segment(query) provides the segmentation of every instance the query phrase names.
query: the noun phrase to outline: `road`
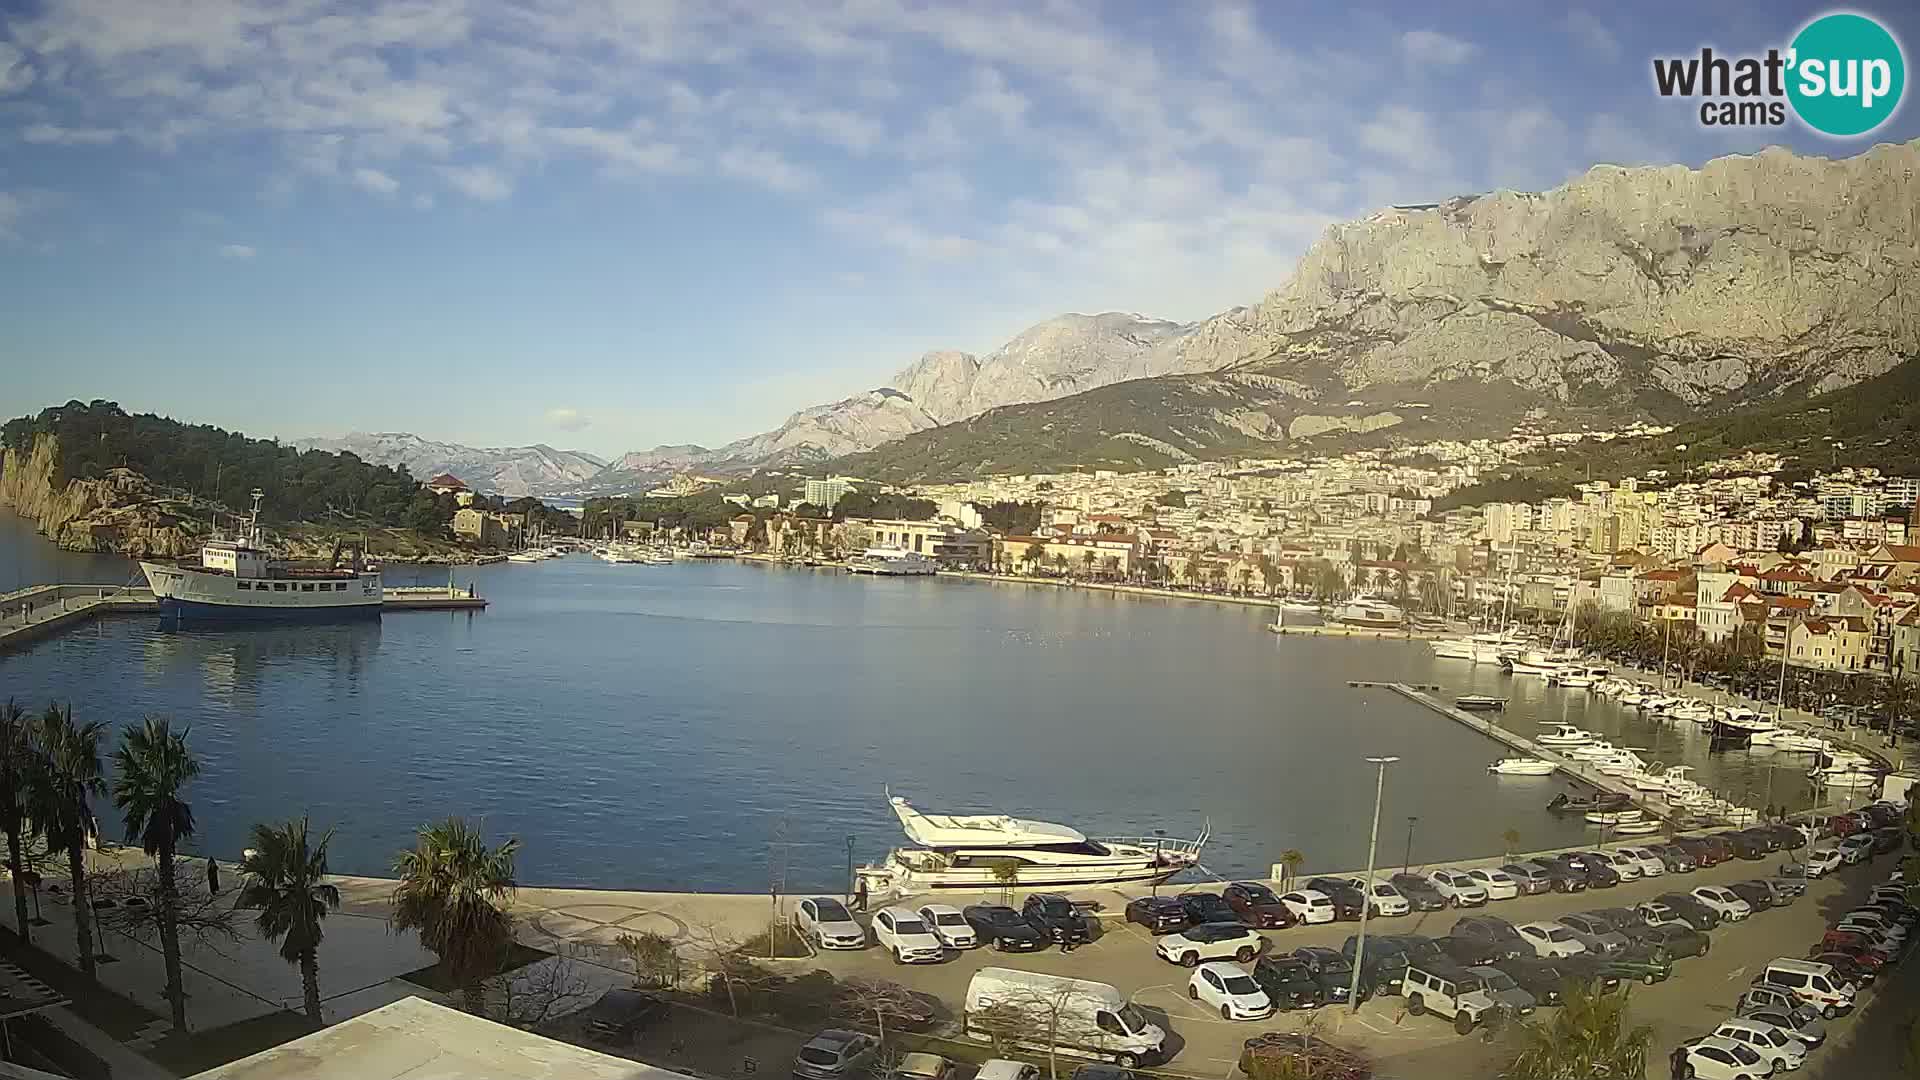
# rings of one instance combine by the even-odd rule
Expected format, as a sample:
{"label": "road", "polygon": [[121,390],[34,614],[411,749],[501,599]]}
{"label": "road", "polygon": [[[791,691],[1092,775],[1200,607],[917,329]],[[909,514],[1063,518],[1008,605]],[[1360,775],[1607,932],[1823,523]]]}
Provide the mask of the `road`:
{"label": "road", "polygon": [[[953,955],[938,965],[899,966],[881,949],[823,954],[813,963],[840,977],[864,976],[892,979],[935,997],[957,1015],[970,977],[982,966],[1009,966],[1102,981],[1117,986],[1174,1035],[1177,1050],[1161,1072],[1222,1079],[1233,1075],[1241,1042],[1263,1030],[1314,1030],[1327,1037],[1366,1049],[1381,1065],[1381,1077],[1491,1076],[1503,1052],[1480,1033],[1459,1037],[1444,1018],[1406,1016],[1400,997],[1375,998],[1355,1012],[1335,1008],[1282,1014],[1263,1022],[1227,1022],[1186,1000],[1188,971],[1159,959],[1152,950],[1152,936],[1112,914],[1096,942],[1064,954],[1055,949],[1011,956],[984,949]],[[1714,931],[1709,955],[1677,962],[1674,978],[1660,985],[1631,987],[1634,1018],[1653,1027],[1655,1035],[1650,1075],[1664,1076],[1665,1057],[1682,1039],[1708,1031],[1731,1012],[1735,999],[1767,961],[1778,956],[1803,956],[1833,919],[1897,866],[1897,856],[1889,855],[1812,884],[1807,895],[1785,908],[1770,910]],[[1625,883],[1611,889],[1575,894],[1547,894],[1494,902],[1485,910],[1517,924],[1597,907],[1629,906],[1663,892],[1770,875],[1784,857],[1778,854],[1757,862],[1736,861],[1693,873]],[[1337,947],[1358,928],[1354,922],[1263,932],[1277,952],[1309,945]],[[1445,935],[1460,913],[1449,911],[1370,921],[1369,932]],[[1829,1045],[1814,1053],[1802,1077],[1818,1077],[1826,1060],[1861,1055],[1846,1049],[1858,1021],[1847,1017],[1832,1025]]]}

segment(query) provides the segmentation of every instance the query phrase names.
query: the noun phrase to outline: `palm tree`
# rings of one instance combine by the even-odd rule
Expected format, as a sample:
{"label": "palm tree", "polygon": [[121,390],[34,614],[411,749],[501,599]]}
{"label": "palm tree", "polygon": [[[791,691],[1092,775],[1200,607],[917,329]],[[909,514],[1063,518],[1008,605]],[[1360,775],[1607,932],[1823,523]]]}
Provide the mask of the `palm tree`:
{"label": "palm tree", "polygon": [[514,837],[489,850],[477,828],[454,816],[419,830],[415,848],[398,853],[393,869],[401,881],[395,890],[391,929],[418,931],[422,943],[436,954],[449,980],[461,988],[466,1009],[478,1016],[485,1008],[479,981],[495,972],[512,942],[512,919],[502,905],[514,891],[514,861],[520,842]]}
{"label": "palm tree", "polygon": [[1591,1078],[1598,1080],[1642,1079],[1654,1033],[1650,1025],[1629,1026],[1627,991],[1608,993],[1576,979],[1567,986],[1561,1007],[1548,1020],[1519,1023],[1520,1049],[1502,1076],[1512,1080],[1567,1080]]}
{"label": "palm tree", "polygon": [[25,812],[30,781],[35,769],[36,753],[31,741],[30,721],[27,712],[9,698],[0,709],[0,830],[4,831],[7,843],[7,866],[12,880],[17,922],[22,941],[30,941],[30,936],[26,889],[19,884],[24,880],[23,846],[37,825],[30,826]]}
{"label": "palm tree", "polygon": [[39,824],[50,850],[64,850],[68,857],[78,955],[83,974],[94,978],[96,965],[83,850],[96,825],[89,798],[106,794],[98,745],[104,728],[98,720],[76,725],[70,709],[51,703],[38,724],[39,756],[30,794],[29,814]]}
{"label": "palm tree", "polygon": [[269,941],[279,941],[281,958],[300,967],[307,1015],[317,1026],[322,1020],[317,974],[317,948],[323,937],[322,922],[329,910],[339,909],[340,891],[324,880],[328,874],[327,849],[334,832],[329,828],[314,846],[308,842],[309,820],[304,817],[275,826],[255,824],[252,830],[252,851],[240,865],[245,878],[237,903],[239,908],[257,910],[256,926]]}
{"label": "palm tree", "polygon": [[1296,849],[1286,849],[1279,856],[1283,871],[1285,882],[1290,883],[1297,874],[1298,869],[1304,862],[1305,858],[1304,853]]}
{"label": "palm tree", "polygon": [[1046,549],[1044,545],[1039,543],[1031,543],[1024,550],[1024,560],[1027,564],[1029,573],[1033,572],[1041,567],[1046,560]]}
{"label": "palm tree", "polygon": [[199,765],[186,746],[186,731],[172,732],[168,719],[147,717],[141,726],[129,725],[123,732],[121,744],[114,756],[117,775],[112,786],[113,802],[123,813],[128,843],[138,839],[145,851],[156,859],[160,888],[160,935],[167,979],[166,994],[172,1008],[172,1019],[175,1030],[186,1030],[185,1003],[178,936],[178,904],[174,857],[179,841],[193,836],[195,829],[192,808],[180,798],[183,789],[199,772]]}
{"label": "palm tree", "polygon": [[1510,857],[1521,841],[1522,837],[1517,829],[1509,828],[1503,834],[1503,840],[1505,847],[1505,853]]}

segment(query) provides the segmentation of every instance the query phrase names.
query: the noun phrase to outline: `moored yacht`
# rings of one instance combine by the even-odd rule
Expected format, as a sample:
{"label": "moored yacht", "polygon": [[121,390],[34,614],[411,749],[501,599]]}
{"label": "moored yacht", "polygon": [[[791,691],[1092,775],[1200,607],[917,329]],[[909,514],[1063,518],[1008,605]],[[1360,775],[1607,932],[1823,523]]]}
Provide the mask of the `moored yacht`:
{"label": "moored yacht", "polygon": [[1500,758],[1488,766],[1488,771],[1497,775],[1542,776],[1549,775],[1559,767],[1553,762],[1542,759],[1525,757]]}
{"label": "moored yacht", "polygon": [[1329,613],[1332,621],[1346,625],[1365,628],[1398,629],[1405,624],[1405,614],[1401,608],[1389,602],[1368,596],[1358,596],[1334,609]]}
{"label": "moored yacht", "polygon": [[848,559],[847,568],[850,572],[872,574],[882,576],[916,576],[933,575],[939,564],[921,553],[886,547],[874,547]]}
{"label": "moored yacht", "polygon": [[951,889],[992,890],[1005,886],[999,868],[1010,865],[1016,869],[1013,884],[1023,888],[1162,881],[1198,864],[1200,853],[1210,836],[1210,824],[1193,840],[1146,838],[1093,840],[1069,826],[996,814],[984,815],[923,814],[902,797],[889,796],[889,803],[914,847],[895,849],[877,865],[863,866],[857,873],[873,895],[904,896],[928,890]]}
{"label": "moored yacht", "polygon": [[1594,733],[1572,725],[1563,723],[1552,725],[1552,730],[1535,737],[1535,741],[1545,745],[1558,747],[1588,745],[1599,739]]}

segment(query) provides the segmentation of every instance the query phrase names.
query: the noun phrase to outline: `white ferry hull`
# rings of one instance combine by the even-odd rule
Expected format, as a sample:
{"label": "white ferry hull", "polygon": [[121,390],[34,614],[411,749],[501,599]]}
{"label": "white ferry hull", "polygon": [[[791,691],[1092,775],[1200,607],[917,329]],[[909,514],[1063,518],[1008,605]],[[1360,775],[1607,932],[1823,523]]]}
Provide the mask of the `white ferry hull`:
{"label": "white ferry hull", "polygon": [[384,596],[379,572],[362,572],[349,577],[318,579],[237,579],[231,575],[167,564],[144,562],[140,563],[163,615],[187,620],[230,621],[367,618],[380,616]]}

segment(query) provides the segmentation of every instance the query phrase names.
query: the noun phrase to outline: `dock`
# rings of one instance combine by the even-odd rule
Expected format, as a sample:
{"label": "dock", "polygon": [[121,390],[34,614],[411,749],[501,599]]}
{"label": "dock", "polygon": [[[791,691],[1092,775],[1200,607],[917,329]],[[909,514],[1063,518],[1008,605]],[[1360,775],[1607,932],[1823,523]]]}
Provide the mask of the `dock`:
{"label": "dock", "polygon": [[[113,615],[158,614],[159,605],[150,589],[101,584],[56,584],[29,587],[0,595],[0,654],[96,619]],[[382,612],[455,611],[485,611],[488,601],[470,589],[428,586],[387,588],[383,593]]]}

